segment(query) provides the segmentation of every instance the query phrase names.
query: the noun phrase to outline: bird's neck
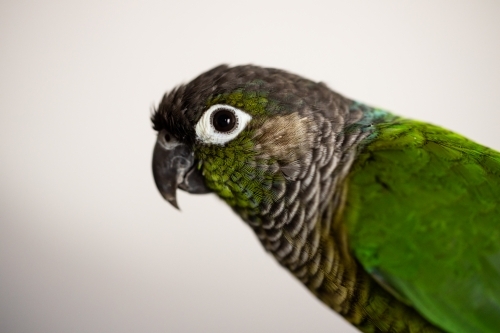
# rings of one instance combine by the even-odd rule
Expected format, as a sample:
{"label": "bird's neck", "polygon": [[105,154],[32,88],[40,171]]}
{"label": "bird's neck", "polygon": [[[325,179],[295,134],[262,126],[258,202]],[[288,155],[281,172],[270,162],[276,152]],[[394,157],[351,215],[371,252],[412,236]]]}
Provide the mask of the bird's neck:
{"label": "bird's neck", "polygon": [[259,217],[247,220],[267,250],[323,302],[342,315],[350,322],[365,332],[439,332],[411,308],[402,303],[380,286],[362,268],[352,255],[348,246],[342,218],[345,194],[347,190],[346,178],[358,151],[376,135],[375,130],[377,123],[395,121],[396,117],[385,111],[369,107],[360,103],[350,102],[341,118],[343,122],[343,131],[334,136],[323,136],[319,138],[320,144],[312,149],[312,162],[302,178],[286,184],[284,199],[262,210]]}
{"label": "bird's neck", "polygon": [[374,124],[394,118],[390,113],[345,99],[345,103],[330,118],[328,113],[323,114],[317,113],[313,115],[318,129],[316,144],[312,148],[307,157],[309,161],[298,179],[280,184],[284,187],[281,198],[272,202],[263,202],[255,214],[249,214],[247,210],[236,210],[241,216],[254,230],[266,249],[273,254],[280,263],[291,271],[307,284],[307,279],[319,279],[319,275],[302,279],[302,272],[304,265],[318,256],[322,239],[329,236],[333,214],[338,211],[342,203],[338,191],[344,182],[359,148],[374,134]]}

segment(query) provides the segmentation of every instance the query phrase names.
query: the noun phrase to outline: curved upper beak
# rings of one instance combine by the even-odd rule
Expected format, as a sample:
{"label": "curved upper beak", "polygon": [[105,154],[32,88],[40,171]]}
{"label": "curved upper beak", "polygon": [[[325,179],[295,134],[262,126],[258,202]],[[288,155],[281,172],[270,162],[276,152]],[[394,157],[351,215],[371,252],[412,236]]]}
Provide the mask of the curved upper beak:
{"label": "curved upper beak", "polygon": [[165,130],[158,132],[158,137],[154,148],[152,166],[154,179],[157,187],[163,197],[176,208],[179,209],[176,199],[176,189],[180,188],[190,193],[206,193],[211,191],[206,186],[201,172],[196,168],[194,154],[193,150],[187,145],[178,141],[169,133]]}

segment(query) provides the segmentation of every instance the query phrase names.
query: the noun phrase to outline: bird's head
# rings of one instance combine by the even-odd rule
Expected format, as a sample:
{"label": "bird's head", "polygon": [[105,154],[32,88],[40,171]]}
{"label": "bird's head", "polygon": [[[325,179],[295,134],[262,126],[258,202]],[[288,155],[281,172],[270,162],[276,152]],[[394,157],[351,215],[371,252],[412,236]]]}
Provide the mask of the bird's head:
{"label": "bird's head", "polygon": [[[153,127],[158,133],[153,159],[153,171],[156,184],[164,198],[177,208],[176,195],[177,188],[193,193],[215,192],[247,221],[258,220],[262,214],[267,212],[286,195],[289,199],[282,205],[289,206],[290,202],[308,183],[319,182],[320,168],[331,166],[335,137],[335,129],[330,118],[338,117],[340,125],[343,112],[331,112],[332,107],[343,107],[343,98],[329,90],[323,83],[316,83],[281,70],[249,66],[230,67],[223,65],[204,73],[186,85],[181,85],[165,95],[152,116]],[[327,117],[326,110],[332,114]]]}

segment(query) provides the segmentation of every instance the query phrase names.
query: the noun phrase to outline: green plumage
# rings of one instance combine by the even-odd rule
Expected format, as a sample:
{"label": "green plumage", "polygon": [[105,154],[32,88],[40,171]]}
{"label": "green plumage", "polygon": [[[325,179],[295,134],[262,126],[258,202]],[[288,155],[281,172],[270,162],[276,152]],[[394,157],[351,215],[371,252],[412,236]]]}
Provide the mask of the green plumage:
{"label": "green plumage", "polygon": [[[487,333],[500,332],[500,154],[454,133],[436,126],[402,118],[348,99],[332,91],[326,86],[280,70],[250,66],[229,67],[219,66],[167,94],[152,118],[155,128],[159,133],[153,160],[153,168],[156,184],[166,199],[176,206],[175,191],[177,187],[193,193],[214,192],[235,210],[254,231],[266,250],[322,301],[363,332],[418,333]],[[234,113],[233,126],[226,134],[213,119],[221,109],[223,115]],[[238,115],[250,121],[239,128]]]}
{"label": "green plumage", "polygon": [[466,139],[459,135],[432,125],[410,120],[397,119],[391,122],[378,124],[375,131],[362,148],[348,179],[349,188],[345,216],[350,244],[354,254],[368,272],[380,278],[430,320],[450,332],[499,332],[500,325],[500,154]]}

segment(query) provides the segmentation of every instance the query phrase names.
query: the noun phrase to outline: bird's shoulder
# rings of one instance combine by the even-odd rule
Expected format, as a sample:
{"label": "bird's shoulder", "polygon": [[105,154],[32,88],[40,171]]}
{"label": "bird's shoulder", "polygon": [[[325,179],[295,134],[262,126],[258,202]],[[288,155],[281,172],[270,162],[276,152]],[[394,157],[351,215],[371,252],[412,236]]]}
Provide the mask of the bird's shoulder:
{"label": "bird's shoulder", "polygon": [[430,124],[404,119],[398,119],[391,122],[377,124],[375,131],[360,148],[357,158],[347,179],[348,189],[345,210],[345,221],[350,246],[356,258],[367,271],[398,293],[433,322],[452,331],[471,332],[475,330],[490,332],[492,327],[500,327],[500,212],[500,154],[451,131]]}

